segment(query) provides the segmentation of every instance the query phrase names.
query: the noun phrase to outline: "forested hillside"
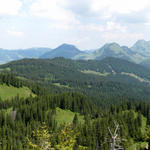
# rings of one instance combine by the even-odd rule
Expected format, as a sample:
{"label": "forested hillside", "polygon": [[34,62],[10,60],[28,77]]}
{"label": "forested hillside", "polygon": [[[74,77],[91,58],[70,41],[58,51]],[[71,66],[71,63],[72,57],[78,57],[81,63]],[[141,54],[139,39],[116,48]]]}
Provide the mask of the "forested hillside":
{"label": "forested hillside", "polygon": [[142,62],[141,61],[141,65],[145,66],[146,68],[150,69],[150,59],[148,59],[146,60]]}
{"label": "forested hillside", "polygon": [[[5,95],[0,92],[0,142],[1,140],[0,149],[5,150],[41,150],[45,149],[74,150],[108,150],[111,142],[111,137],[107,127],[109,127],[112,132],[115,130],[115,123],[119,124],[118,136],[124,140],[118,144],[128,150],[132,150],[136,149],[141,150],[145,148],[149,145],[150,137],[150,106],[149,99],[150,95],[149,91],[150,89],[149,80],[150,78],[148,70],[139,65],[134,64],[124,60],[109,58],[99,61],[78,61],[60,58],[50,60],[34,59],[25,59],[18,61],[16,61],[0,66],[0,86],[5,91]],[[10,91],[6,92],[5,86],[12,90],[12,89],[16,88],[19,93],[16,95],[10,96]],[[20,89],[25,87],[29,89],[30,94],[23,96],[20,91]]]}
{"label": "forested hillside", "polygon": [[[150,104],[141,102],[134,101],[134,104],[133,104],[127,100],[118,105],[114,104],[106,108],[98,107],[94,104],[93,104],[89,98],[81,94],[69,92],[70,93],[54,94],[48,94],[41,89],[36,88],[35,93],[40,93],[35,97],[31,96],[27,98],[20,98],[18,97],[3,101],[2,99],[0,102],[0,128],[1,142],[0,149],[5,150],[13,149],[14,150],[26,150],[28,149],[33,150],[36,148],[37,150],[49,148],[52,149],[62,149],[79,150],[88,149],[86,150],[100,149],[102,150],[109,149],[109,142],[105,139],[111,139],[109,134],[108,127],[113,131],[115,126],[114,127],[114,122],[117,122],[120,126],[118,134],[122,139],[127,139],[120,144],[124,148],[131,150],[135,148],[140,149],[145,148],[148,144],[150,137],[150,113]],[[66,111],[65,116],[68,110],[74,113],[74,119],[68,124],[60,124],[57,113],[61,109]],[[82,124],[79,120],[79,115],[75,114],[80,114],[83,118]]]}
{"label": "forested hillside", "polygon": [[1,71],[6,72],[13,73],[20,77],[21,77],[25,80],[33,81],[41,86],[46,87],[52,93],[56,93],[64,91],[75,91],[86,95],[91,97],[97,104],[101,105],[101,102],[104,101],[109,104],[112,102],[112,99],[117,102],[118,102],[124,99],[123,97],[140,99],[144,100],[149,101],[150,95],[149,91],[150,89],[150,71],[147,69],[141,66],[127,61],[114,58],[107,58],[103,60],[99,61],[89,60],[90,61],[79,60],[79,61],[61,58],[56,58],[51,60],[49,59],[44,60],[40,59],[25,59],[18,61],[16,61],[0,66]]}

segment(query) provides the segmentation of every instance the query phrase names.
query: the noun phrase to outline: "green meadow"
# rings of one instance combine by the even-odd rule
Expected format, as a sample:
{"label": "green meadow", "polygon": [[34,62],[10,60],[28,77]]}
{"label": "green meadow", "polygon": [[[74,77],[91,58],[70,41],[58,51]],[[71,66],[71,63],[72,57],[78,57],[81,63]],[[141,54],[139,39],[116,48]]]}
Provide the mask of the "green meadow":
{"label": "green meadow", "polygon": [[84,116],[83,116],[78,113],[73,112],[69,110],[64,110],[60,108],[57,107],[56,110],[56,114],[55,118],[58,124],[59,125],[63,123],[72,123],[72,122],[74,118],[75,114],[77,114],[78,118],[78,122],[81,123],[85,122],[84,121]]}
{"label": "green meadow", "polygon": [[18,88],[12,86],[8,86],[4,84],[3,84],[1,85],[0,86],[0,96],[2,100],[10,99],[17,96],[25,98],[31,96],[29,95],[35,96],[32,92],[28,87],[24,87]]}

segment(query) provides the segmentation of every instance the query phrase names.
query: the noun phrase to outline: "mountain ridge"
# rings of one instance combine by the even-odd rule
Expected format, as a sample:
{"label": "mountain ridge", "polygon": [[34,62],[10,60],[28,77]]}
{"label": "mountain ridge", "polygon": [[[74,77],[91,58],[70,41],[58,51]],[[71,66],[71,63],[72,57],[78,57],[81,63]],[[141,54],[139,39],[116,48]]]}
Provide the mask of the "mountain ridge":
{"label": "mountain ridge", "polygon": [[51,50],[50,48],[45,48],[39,47],[41,48],[36,48],[20,49],[13,50],[3,49],[1,47],[0,52],[0,64],[6,63],[14,60],[17,60],[25,58],[38,58],[43,54],[48,51],[52,51]]}
{"label": "mountain ridge", "polygon": [[50,58],[61,57],[68,58],[72,58],[81,53],[85,53],[83,52],[77,48],[73,45],[64,43],[64,44],[61,45],[51,51],[46,53],[39,58]]}
{"label": "mountain ridge", "polygon": [[149,57],[150,55],[150,41],[140,40],[138,40],[131,48],[132,50],[141,54],[145,56],[146,58],[148,54]]}
{"label": "mountain ridge", "polygon": [[84,51],[83,49],[82,51],[75,46],[70,44],[67,44],[65,43],[59,46],[54,49],[46,48],[33,48],[18,50],[10,50],[0,49],[0,63],[6,63],[15,60],[26,58],[40,58],[45,59],[50,58],[61,57],[78,60],[101,60],[104,58],[108,57],[112,57],[124,59],[138,64],[143,64],[142,62],[147,60],[150,59],[150,41],[140,40],[138,40],[132,47],[122,46],[115,42],[111,43],[107,43],[105,44],[101,47],[99,49],[93,50],[90,52],[86,50]]}

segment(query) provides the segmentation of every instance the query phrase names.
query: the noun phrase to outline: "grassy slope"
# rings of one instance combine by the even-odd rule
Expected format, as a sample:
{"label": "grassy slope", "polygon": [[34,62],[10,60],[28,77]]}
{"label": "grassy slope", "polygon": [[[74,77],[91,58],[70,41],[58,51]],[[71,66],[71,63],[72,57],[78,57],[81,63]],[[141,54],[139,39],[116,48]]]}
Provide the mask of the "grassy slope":
{"label": "grassy slope", "polygon": [[69,110],[65,110],[58,108],[56,108],[56,114],[55,118],[58,124],[59,125],[63,123],[72,123],[74,116],[76,113],[78,116],[78,121],[82,123],[84,122],[84,116],[82,116],[78,113],[73,112]]}
{"label": "grassy slope", "polygon": [[97,75],[106,77],[106,76],[110,74],[111,73],[107,72],[102,73],[91,70],[85,70],[81,71],[82,73],[89,74]]}
{"label": "grassy slope", "polygon": [[34,96],[34,95],[29,88],[26,87],[18,88],[12,86],[8,86],[4,84],[2,85],[0,85],[0,98],[1,96],[2,100],[9,99],[18,95],[20,96],[18,97],[24,97],[25,98],[30,96],[30,95]]}
{"label": "grassy slope", "polygon": [[62,85],[59,83],[53,83],[53,85],[54,85],[61,88],[71,88],[67,85]]}

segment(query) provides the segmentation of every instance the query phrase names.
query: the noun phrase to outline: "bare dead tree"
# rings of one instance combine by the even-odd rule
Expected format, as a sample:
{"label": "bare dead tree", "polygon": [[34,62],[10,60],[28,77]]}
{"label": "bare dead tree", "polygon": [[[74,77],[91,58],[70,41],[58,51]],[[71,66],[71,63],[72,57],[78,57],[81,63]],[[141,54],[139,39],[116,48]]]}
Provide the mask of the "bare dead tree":
{"label": "bare dead tree", "polygon": [[119,128],[119,124],[115,123],[115,130],[113,134],[111,130],[109,129],[111,128],[108,128],[109,134],[110,132],[111,137],[110,150],[125,150],[120,146],[117,144],[120,143],[122,141],[120,137],[119,139],[118,136],[117,132]]}

